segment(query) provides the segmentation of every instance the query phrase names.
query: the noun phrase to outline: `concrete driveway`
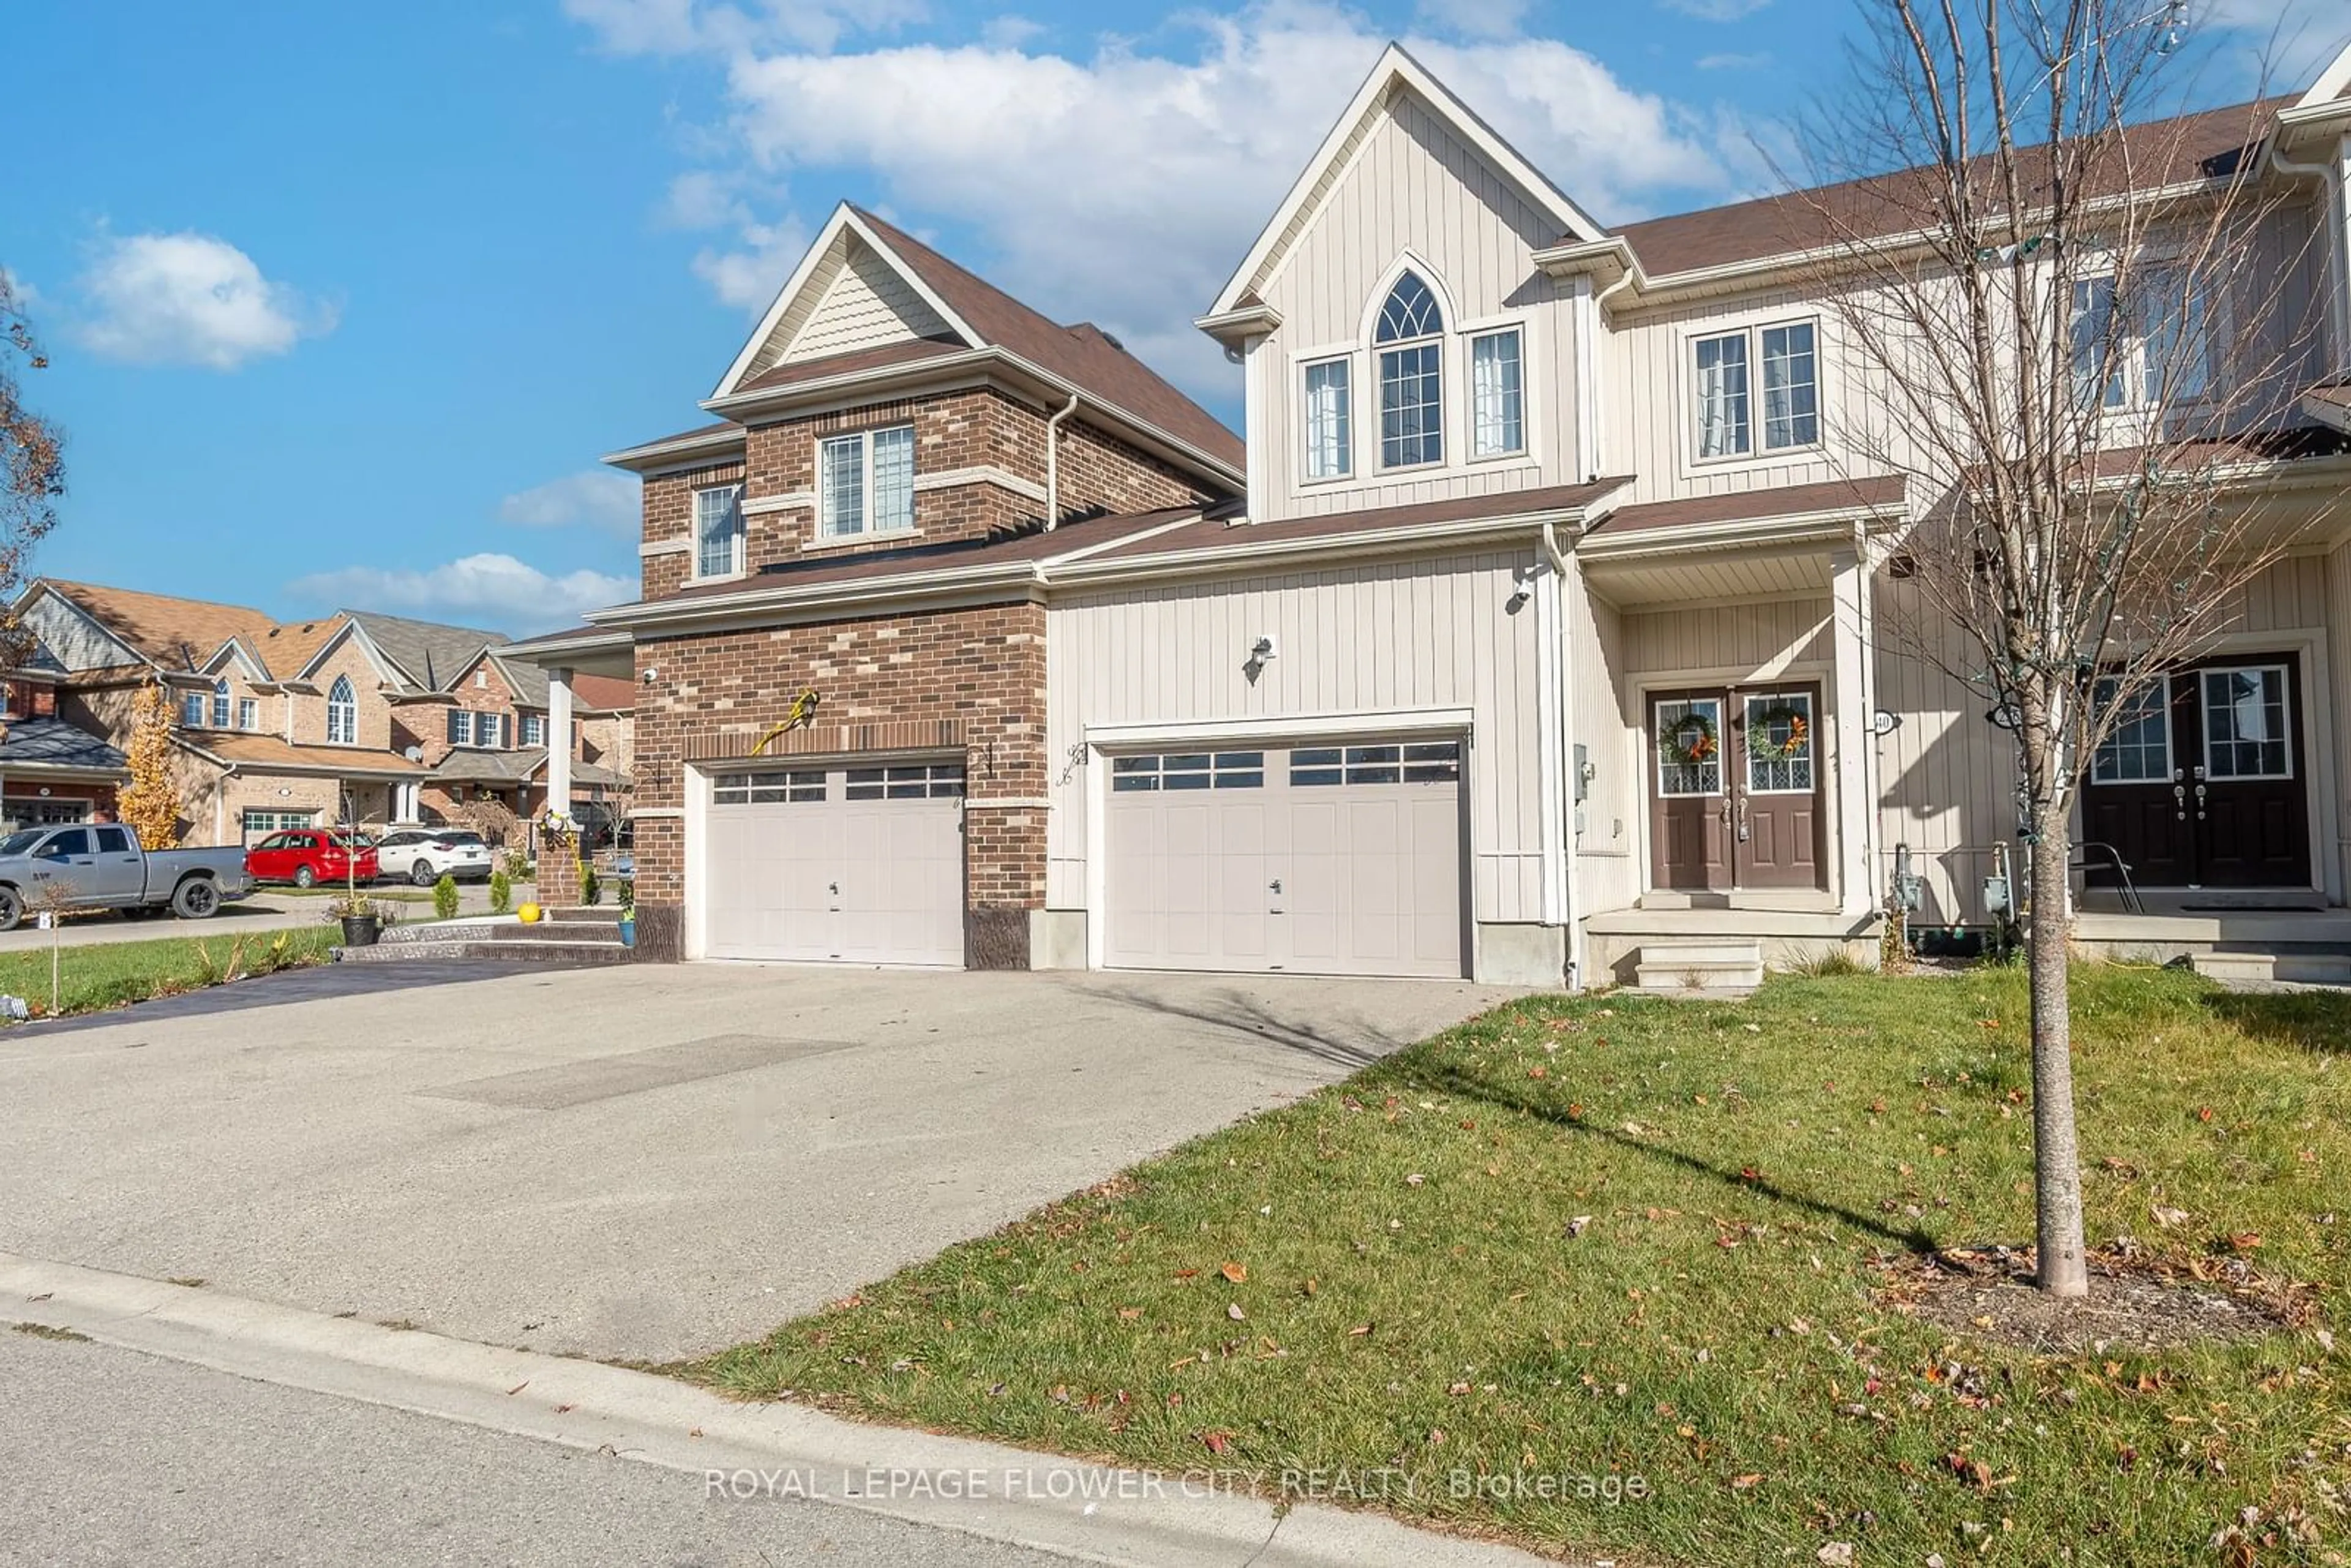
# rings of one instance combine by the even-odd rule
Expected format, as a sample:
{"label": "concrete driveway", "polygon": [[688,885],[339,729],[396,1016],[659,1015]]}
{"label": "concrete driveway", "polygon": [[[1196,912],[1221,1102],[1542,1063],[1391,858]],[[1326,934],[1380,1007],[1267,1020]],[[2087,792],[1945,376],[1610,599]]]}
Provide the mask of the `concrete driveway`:
{"label": "concrete driveway", "polygon": [[734,1343],[1176,1144],[1309,1091],[1510,995],[1465,983],[1114,975],[946,974],[707,965],[527,974],[190,1016],[162,1013],[47,1035],[30,1028],[0,1038],[0,1250],[162,1278],[201,1279],[233,1291],[499,1343],[607,1357],[666,1360]]}

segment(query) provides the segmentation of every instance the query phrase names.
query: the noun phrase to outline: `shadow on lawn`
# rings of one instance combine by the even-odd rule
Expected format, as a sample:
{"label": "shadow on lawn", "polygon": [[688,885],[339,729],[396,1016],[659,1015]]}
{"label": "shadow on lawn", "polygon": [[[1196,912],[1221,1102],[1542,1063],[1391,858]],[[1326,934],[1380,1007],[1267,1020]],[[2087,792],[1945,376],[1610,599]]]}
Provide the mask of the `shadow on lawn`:
{"label": "shadow on lawn", "polygon": [[2351,1052],[2351,994],[2334,991],[2298,992],[2216,992],[2204,998],[2206,1009],[2255,1040],[2329,1054]]}
{"label": "shadow on lawn", "polygon": [[1933,1253],[1938,1246],[1917,1228],[1897,1228],[1881,1218],[1786,1189],[1760,1175],[1751,1180],[1741,1170],[1722,1168],[1697,1156],[1573,1116],[1552,1107],[1505,1091],[1490,1082],[1449,1065],[1431,1064],[1416,1076],[1431,1086],[1501,1109],[1521,1113],[1586,1137],[1601,1140],[1642,1155],[1676,1165],[1691,1173],[1714,1179],[1731,1190],[1758,1197],[1867,1232],[1896,1248],[1915,1254]]}

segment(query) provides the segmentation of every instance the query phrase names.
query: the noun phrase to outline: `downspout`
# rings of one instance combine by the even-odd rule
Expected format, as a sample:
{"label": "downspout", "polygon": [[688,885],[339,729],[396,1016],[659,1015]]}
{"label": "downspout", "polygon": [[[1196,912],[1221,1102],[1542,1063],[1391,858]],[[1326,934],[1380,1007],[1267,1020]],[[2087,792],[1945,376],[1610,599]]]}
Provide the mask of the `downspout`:
{"label": "downspout", "polygon": [[1544,559],[1550,568],[1553,585],[1547,598],[1555,608],[1550,619],[1550,646],[1544,649],[1555,711],[1547,741],[1552,754],[1548,759],[1554,777],[1562,780],[1556,800],[1550,803],[1555,814],[1553,831],[1560,834],[1561,852],[1557,885],[1558,915],[1565,936],[1565,984],[1571,994],[1582,988],[1583,939],[1576,911],[1575,793],[1579,782],[1573,768],[1572,664],[1568,649],[1572,639],[1565,594],[1573,573],[1558,539],[1554,520],[1544,519],[1540,535]]}
{"label": "downspout", "polygon": [[2351,257],[2346,255],[2346,246],[2351,246],[2351,232],[2347,232],[2343,172],[2338,164],[2297,162],[2285,157],[2273,136],[2269,147],[2269,161],[2273,170],[2288,177],[2312,179],[2321,182],[2328,221],[2329,371],[2332,375],[2351,368],[2351,321],[2346,321],[2346,292],[2351,292]]}
{"label": "downspout", "polygon": [[1047,455],[1046,513],[1044,530],[1050,532],[1057,528],[1059,519],[1058,434],[1061,425],[1078,410],[1080,396],[1073,392],[1066,406],[1050,418],[1046,428]]}

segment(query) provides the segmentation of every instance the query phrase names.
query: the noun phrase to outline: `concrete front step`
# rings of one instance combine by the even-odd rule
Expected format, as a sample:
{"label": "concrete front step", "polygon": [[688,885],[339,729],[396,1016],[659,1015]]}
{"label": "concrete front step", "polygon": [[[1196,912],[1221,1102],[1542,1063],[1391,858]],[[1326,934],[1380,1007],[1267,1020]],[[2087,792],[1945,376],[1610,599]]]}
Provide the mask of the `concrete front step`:
{"label": "concrete front step", "polygon": [[578,919],[548,919],[528,925],[513,919],[486,919],[424,923],[390,927],[381,935],[381,946],[444,945],[451,942],[489,943],[571,941],[622,946],[617,921]]}
{"label": "concrete front step", "polygon": [[2221,951],[2196,953],[2189,957],[2195,973],[2215,980],[2267,982],[2277,981],[2343,985],[2351,985],[2351,956],[2320,953]]}
{"label": "concrete front step", "polygon": [[1639,948],[1635,971],[1638,988],[1657,993],[1729,996],[1742,995],[1761,986],[1763,979],[1763,964],[1760,942],[1716,941],[1694,942],[1647,942]]}

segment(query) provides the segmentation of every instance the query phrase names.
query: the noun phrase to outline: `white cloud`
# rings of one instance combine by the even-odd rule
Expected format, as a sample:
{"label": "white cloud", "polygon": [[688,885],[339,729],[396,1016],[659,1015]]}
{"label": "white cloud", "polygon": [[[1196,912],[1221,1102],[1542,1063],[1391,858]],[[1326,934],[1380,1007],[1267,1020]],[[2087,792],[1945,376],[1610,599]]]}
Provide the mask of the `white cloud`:
{"label": "white cloud", "polygon": [[530,528],[586,528],[632,538],[640,535],[642,482],[631,476],[606,470],[587,470],[556,479],[505,497],[499,504],[498,516],[504,523]]}
{"label": "white cloud", "polygon": [[527,633],[572,624],[587,611],[634,599],[637,582],[582,569],[554,577],[507,554],[485,552],[422,570],[357,566],[307,576],[288,584],[287,593],[298,601],[324,607],[351,606]]}
{"label": "white cloud", "polygon": [[[741,39],[709,47],[728,68],[726,154],[672,186],[670,221],[731,225],[734,243],[705,247],[694,268],[720,298],[748,308],[767,304],[797,259],[822,210],[790,200],[833,171],[854,170],[914,225],[944,230],[958,257],[1052,316],[1099,320],[1184,385],[1225,395],[1234,373],[1187,323],[1216,295],[1386,41],[1361,16],[1319,0],[1272,0],[1233,15],[1190,16],[1186,36],[1155,48],[1113,41],[1087,58],[1002,44],[902,45],[834,53]],[[1585,205],[1608,217],[1655,210],[1668,191],[1719,198],[1737,191],[1723,157],[1744,139],[1667,99],[1630,90],[1594,57],[1557,40],[1514,37],[1461,43],[1416,37],[1414,52]],[[716,12],[685,13],[708,38]],[[1491,0],[1446,0],[1456,15]]]}
{"label": "white cloud", "polygon": [[1739,20],[1768,6],[1772,0],[1661,0],[1669,8],[1708,21],[1725,23]]}
{"label": "white cloud", "polygon": [[254,358],[285,353],[302,337],[322,335],[336,325],[333,310],[266,277],[249,256],[224,239],[191,232],[107,237],[80,284],[89,311],[78,334],[94,352],[133,362],[198,364],[228,371]]}

